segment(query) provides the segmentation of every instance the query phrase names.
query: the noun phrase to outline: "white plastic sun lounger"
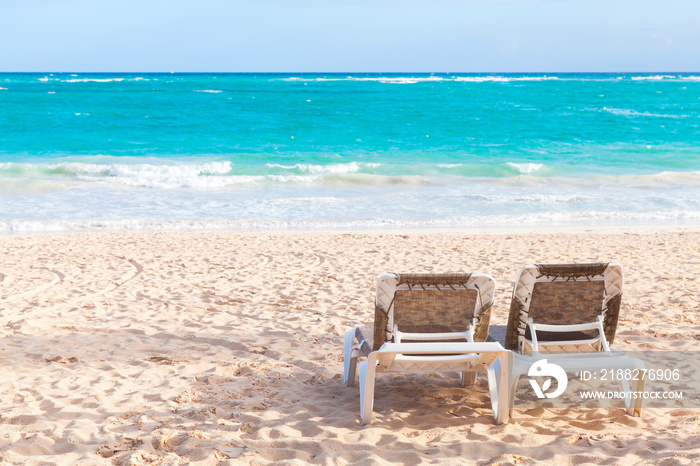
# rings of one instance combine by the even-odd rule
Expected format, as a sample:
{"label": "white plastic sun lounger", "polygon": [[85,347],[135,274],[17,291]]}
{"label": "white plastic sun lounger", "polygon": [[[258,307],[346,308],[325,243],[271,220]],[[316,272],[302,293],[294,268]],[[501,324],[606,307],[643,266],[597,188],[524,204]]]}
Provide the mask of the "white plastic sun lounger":
{"label": "white plastic sun lounger", "polygon": [[391,274],[380,277],[377,284],[374,328],[369,331],[358,326],[344,335],[344,384],[353,385],[358,358],[367,358],[359,363],[361,418],[363,424],[371,422],[374,398],[375,375],[381,372],[459,372],[461,385],[473,383],[477,372],[486,373],[494,416],[498,424],[508,422],[508,395],[513,355],[498,343],[486,343],[490,313],[495,287],[495,280],[488,274]]}
{"label": "white plastic sun lounger", "polygon": [[[615,336],[621,299],[623,280],[622,268],[618,263],[605,264],[529,265],[522,268],[514,287],[506,336],[506,347],[515,352],[510,394],[510,416],[512,417],[516,390],[520,377],[528,373],[533,364],[544,359],[559,366],[566,372],[595,371],[617,369],[644,369],[642,361],[610,348]],[[641,416],[644,385],[644,379],[633,382],[621,380],[623,390],[629,394],[636,391],[638,395],[624,398],[628,414]]]}

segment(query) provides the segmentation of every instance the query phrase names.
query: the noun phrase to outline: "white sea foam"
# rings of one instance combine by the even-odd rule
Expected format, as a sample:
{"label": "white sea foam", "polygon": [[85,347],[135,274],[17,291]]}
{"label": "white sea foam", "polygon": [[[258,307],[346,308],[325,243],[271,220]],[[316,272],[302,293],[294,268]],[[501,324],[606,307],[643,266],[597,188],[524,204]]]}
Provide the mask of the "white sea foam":
{"label": "white sea foam", "polygon": [[328,166],[298,164],[300,166],[269,165],[269,168],[280,168],[288,170],[298,169],[299,174],[277,174],[271,173],[256,175],[233,174],[230,161],[198,164],[131,164],[117,163],[111,164],[72,162],[65,162],[54,164],[34,164],[0,163],[0,175],[5,171],[30,177],[43,176],[62,177],[67,180],[139,188],[167,189],[190,188],[205,190],[257,184],[304,184],[322,182],[325,175],[344,175],[359,170],[357,164],[340,164]]}
{"label": "white sea foam", "polygon": [[[94,78],[84,78],[80,79],[68,79],[61,82],[72,83],[97,82],[103,83],[108,82],[119,82],[124,81],[125,78],[106,78],[102,79]],[[75,75],[70,75],[73,76],[77,76]]]}
{"label": "white sea foam", "polygon": [[474,82],[478,83],[483,82],[508,82],[511,80],[508,78],[497,76],[489,76],[485,77],[481,76],[471,76],[469,77],[459,77],[455,78],[455,81],[462,82]]}
{"label": "white sea foam", "polygon": [[509,162],[505,164],[523,174],[531,174],[543,168],[543,164],[537,163],[515,163]]}
{"label": "white sea foam", "polygon": [[116,178],[114,181],[123,184],[136,187],[159,188],[169,189],[181,187],[190,187],[201,188],[222,186],[228,184],[222,179],[213,175],[225,175],[231,171],[231,162],[212,162],[201,164],[160,165],[148,164],[110,164],[106,173],[100,169],[100,165],[82,164],[75,166],[77,176],[92,176],[96,174]]}
{"label": "white sea foam", "polygon": [[[326,165],[314,164],[266,164],[267,171],[255,173],[238,172],[229,161],[198,163],[188,162],[172,163],[123,163],[119,161],[111,162],[88,163],[77,161],[68,161],[56,163],[26,163],[6,162],[0,163],[0,176],[8,176],[15,180],[28,179],[64,180],[73,182],[96,183],[147,188],[173,189],[180,188],[214,189],[245,184],[268,184],[309,183],[326,186],[364,185],[369,186],[413,186],[429,184],[437,186],[454,183],[461,184],[459,178],[468,177],[472,182],[485,183],[494,186],[503,186],[508,188],[559,185],[583,189],[604,185],[625,187],[644,186],[700,186],[700,171],[668,171],[652,174],[630,174],[615,176],[596,176],[565,178],[552,175],[557,171],[540,163],[523,163],[509,162],[505,165],[516,172],[517,176],[510,175],[493,177],[472,175],[483,171],[477,167],[465,173],[458,170],[449,179],[427,168],[406,167],[402,175],[398,166],[387,166],[387,171],[375,170],[364,173],[364,169],[383,167],[378,163],[351,162]],[[435,164],[435,168],[450,169],[459,169],[464,164]]]}
{"label": "white sea foam", "polygon": [[[141,77],[129,78],[77,78],[65,79],[55,78],[43,77],[38,79],[38,81],[45,82],[52,81],[66,83],[79,83],[92,82],[103,83],[110,82],[133,81],[150,81],[150,79]],[[79,76],[72,74],[69,76],[74,77]]]}
{"label": "white sea foam", "polygon": [[368,82],[376,82],[392,84],[413,84],[425,82],[492,82],[545,81],[558,80],[561,78],[554,76],[525,76],[519,77],[497,76],[456,76],[448,77],[436,76],[422,77],[418,76],[396,77],[383,76],[361,77],[354,77],[350,76],[344,77],[330,77],[304,78],[300,77],[280,78],[284,81],[313,81],[320,82],[345,81]]}
{"label": "white sea foam", "polygon": [[231,172],[232,166],[229,161],[198,164],[138,164],[116,163],[111,164],[99,163],[63,162],[52,164],[12,163],[0,163],[0,170],[14,173],[19,172],[21,176],[35,177],[40,176],[46,176],[63,177],[68,180],[76,180],[84,182],[99,182],[136,187],[170,189],[184,187],[209,188],[224,186],[231,183],[230,177],[223,176]]}
{"label": "white sea foam", "polygon": [[[303,164],[286,165],[278,164],[273,164],[269,163],[265,166],[272,169],[276,168],[284,170],[296,170],[304,172],[315,173],[331,172],[330,167],[321,165]],[[355,163],[351,163],[349,167],[343,167],[342,171],[346,173],[359,170],[359,166]],[[338,165],[343,166],[342,163]]]}
{"label": "white sea foam", "polygon": [[[168,190],[182,188],[206,190],[236,187],[242,185],[264,185],[307,184],[331,186],[365,185],[376,186],[395,184],[410,185],[430,181],[424,178],[415,176],[391,176],[356,173],[361,169],[357,163],[339,164],[327,166],[307,164],[297,164],[299,166],[267,165],[273,172],[260,174],[233,174],[230,162],[214,162],[202,164],[111,164],[71,162],[64,162],[56,164],[19,164],[11,163],[0,163],[0,176],[5,170],[13,177],[50,177],[53,181],[60,180],[84,183],[88,185],[97,183],[105,185],[160,189]],[[275,169],[291,172],[289,173],[274,173]]]}
{"label": "white sea foam", "polygon": [[195,90],[195,92],[210,93],[221,93],[224,91],[220,90]]}
{"label": "white sea foam", "polygon": [[506,82],[531,81],[542,81],[559,80],[559,77],[541,76],[530,76],[518,77],[496,76],[469,76],[465,77],[459,77],[455,78],[455,81],[462,82]]}
{"label": "white sea foam", "polygon": [[400,84],[413,84],[423,82],[439,82],[445,80],[440,77],[430,76],[432,77],[402,77],[388,78],[390,77],[382,78],[353,78],[352,81],[376,81],[381,83]]}
{"label": "white sea foam", "polygon": [[369,77],[349,77],[329,77],[307,78],[294,77],[286,78],[282,78],[283,81],[314,81],[318,82],[339,81],[373,82],[392,84],[414,84],[424,82],[435,82],[444,81],[445,78],[435,76],[425,77],[389,77],[385,76]]}
{"label": "white sea foam", "polygon": [[651,76],[632,76],[631,79],[636,81],[641,80],[655,80],[674,79],[677,77],[674,75],[653,75]]}
{"label": "white sea foam", "polygon": [[9,90],[7,88],[1,87],[0,86],[0,90]]}
{"label": "white sea foam", "polygon": [[[305,164],[284,165],[280,164],[274,164],[268,163],[265,167],[287,170],[294,170],[316,174],[321,174],[328,173],[332,174],[353,173],[361,170],[361,165],[356,162],[349,162],[349,163],[325,165]],[[377,167],[382,164],[363,164],[369,167]]]}
{"label": "white sea foam", "polygon": [[[422,82],[436,82],[443,81],[445,78],[432,76],[430,77],[352,77],[340,79],[338,80],[343,80],[363,82],[375,82],[393,84],[414,84]],[[332,79],[320,78],[317,80],[330,80]]]}
{"label": "white sea foam", "polygon": [[616,115],[631,117],[640,116],[646,117],[669,118],[678,119],[687,117],[687,115],[655,114],[657,113],[643,112],[639,112],[634,110],[628,109],[619,109],[615,108],[603,107],[601,110]]}
{"label": "white sea foam", "polygon": [[337,78],[317,78],[316,81],[342,81],[346,80],[355,81],[364,81],[401,84],[413,84],[421,82],[440,82],[444,81],[469,82],[499,82],[522,81],[541,81],[558,80],[558,77],[552,77],[544,76],[538,77],[534,76],[516,77],[494,76],[478,76],[456,77],[446,78],[438,76],[432,76],[428,77],[359,77]]}

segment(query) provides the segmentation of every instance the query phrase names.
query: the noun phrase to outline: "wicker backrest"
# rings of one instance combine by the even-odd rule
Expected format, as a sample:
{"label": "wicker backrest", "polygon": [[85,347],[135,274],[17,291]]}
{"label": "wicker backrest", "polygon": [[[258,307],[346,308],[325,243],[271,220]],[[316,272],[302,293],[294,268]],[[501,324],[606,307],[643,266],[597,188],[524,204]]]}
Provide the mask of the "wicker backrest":
{"label": "wicker backrest", "polygon": [[[531,339],[529,328],[527,324],[530,317],[538,324],[565,325],[595,322],[598,316],[602,316],[606,339],[611,344],[614,340],[620,307],[623,279],[621,266],[617,264],[596,263],[590,264],[541,265],[523,267],[515,284],[506,334],[505,348],[522,352],[524,339]],[[585,332],[551,333],[538,331],[538,340],[578,340],[596,336],[596,331]]]}
{"label": "wicker backrest", "polygon": [[475,326],[474,341],[485,341],[488,335],[490,313],[496,281],[488,274],[390,274],[380,278],[377,284],[377,297],[375,303],[375,318],[373,350],[378,349],[384,342],[393,341],[393,329],[395,324],[402,332],[419,333],[464,332],[471,323]]}

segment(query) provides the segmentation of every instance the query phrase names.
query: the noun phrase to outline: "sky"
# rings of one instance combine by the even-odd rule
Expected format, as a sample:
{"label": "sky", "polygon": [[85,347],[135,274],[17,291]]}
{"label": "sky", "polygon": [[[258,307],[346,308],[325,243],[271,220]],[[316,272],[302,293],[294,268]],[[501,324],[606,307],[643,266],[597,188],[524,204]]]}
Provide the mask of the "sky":
{"label": "sky", "polygon": [[0,0],[0,72],[453,72],[700,72],[700,0],[232,0]]}

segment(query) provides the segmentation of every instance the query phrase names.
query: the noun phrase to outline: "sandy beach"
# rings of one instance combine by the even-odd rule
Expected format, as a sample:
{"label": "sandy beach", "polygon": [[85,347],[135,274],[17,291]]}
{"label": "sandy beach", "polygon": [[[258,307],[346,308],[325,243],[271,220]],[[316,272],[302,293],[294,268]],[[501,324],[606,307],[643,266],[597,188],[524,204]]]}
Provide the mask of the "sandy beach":
{"label": "sandy beach", "polygon": [[496,426],[492,420],[486,383],[482,378],[470,389],[459,387],[456,374],[378,377],[373,424],[360,426],[358,388],[342,385],[342,334],[355,325],[372,321],[375,278],[386,272],[485,272],[495,276],[497,287],[491,325],[505,326],[513,283],[521,266],[528,263],[619,262],[625,269],[625,286],[615,348],[622,350],[696,350],[700,344],[700,231],[634,231],[534,233],[380,232],[351,233],[110,232],[0,237],[0,360],[4,370],[0,385],[0,462],[7,464],[115,464],[362,463],[570,464],[697,464],[700,460],[700,409],[647,409],[642,419],[628,416],[621,407],[606,409],[519,409],[508,425]]}

